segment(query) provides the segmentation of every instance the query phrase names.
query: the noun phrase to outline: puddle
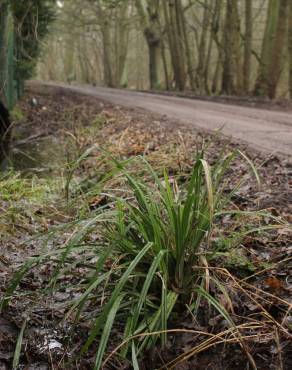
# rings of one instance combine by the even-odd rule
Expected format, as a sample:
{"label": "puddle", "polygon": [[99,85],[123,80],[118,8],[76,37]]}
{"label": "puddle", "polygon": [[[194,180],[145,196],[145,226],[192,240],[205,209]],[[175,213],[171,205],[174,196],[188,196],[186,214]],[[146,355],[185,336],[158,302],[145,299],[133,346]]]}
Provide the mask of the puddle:
{"label": "puddle", "polygon": [[64,171],[67,162],[68,152],[65,143],[60,143],[59,139],[50,135],[49,137],[42,138],[35,141],[17,145],[11,145],[10,147],[8,156],[2,161],[1,170],[11,168],[14,170],[21,172],[24,176],[37,175],[41,177],[52,175],[52,173],[60,173]]}

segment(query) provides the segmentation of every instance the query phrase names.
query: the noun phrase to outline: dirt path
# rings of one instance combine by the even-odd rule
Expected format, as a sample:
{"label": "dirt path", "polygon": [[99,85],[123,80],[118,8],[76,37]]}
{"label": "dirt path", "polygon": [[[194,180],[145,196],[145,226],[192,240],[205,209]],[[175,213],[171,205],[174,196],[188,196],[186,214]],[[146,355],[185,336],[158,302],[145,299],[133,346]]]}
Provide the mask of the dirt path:
{"label": "dirt path", "polygon": [[193,127],[210,131],[222,128],[223,134],[237,140],[244,141],[254,148],[262,151],[273,152],[292,155],[292,112],[283,112],[238,106],[190,99],[165,96],[126,90],[113,89],[83,85],[81,86],[71,86],[60,84],[51,84],[49,85],[63,87],[73,91],[91,95],[108,101],[112,103],[129,107],[141,108],[170,117],[189,124]]}

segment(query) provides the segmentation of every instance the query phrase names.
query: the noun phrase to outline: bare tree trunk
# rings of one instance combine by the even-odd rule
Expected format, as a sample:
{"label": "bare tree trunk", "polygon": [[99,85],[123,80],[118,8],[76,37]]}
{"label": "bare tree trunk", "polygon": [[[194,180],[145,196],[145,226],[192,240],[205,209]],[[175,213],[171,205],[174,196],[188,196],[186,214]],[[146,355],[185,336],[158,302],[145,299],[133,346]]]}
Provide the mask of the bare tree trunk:
{"label": "bare tree trunk", "polygon": [[46,78],[50,81],[61,79],[62,78],[58,76],[58,72],[55,65],[56,59],[55,61],[56,50],[58,47],[58,45],[56,49],[56,43],[55,40],[50,40],[49,47],[50,51],[51,49],[51,54],[48,54],[48,55],[45,62],[46,66]]}
{"label": "bare tree trunk", "polygon": [[161,54],[163,65],[164,76],[165,82],[165,86],[166,90],[170,90],[170,86],[169,75],[168,71],[167,58],[164,43],[162,39],[161,44]]}
{"label": "bare tree trunk", "polygon": [[222,92],[228,94],[235,94],[239,93],[242,89],[242,68],[241,64],[240,41],[240,24],[239,20],[237,4],[237,0],[228,0],[226,10],[226,18],[224,34],[224,60],[223,69]]}
{"label": "bare tree trunk", "polygon": [[101,29],[103,38],[102,43],[103,41],[103,53],[104,75],[104,82],[106,86],[110,87],[114,87],[113,75],[112,68],[111,51],[110,28],[109,20],[105,19],[104,19],[102,23]]}
{"label": "bare tree trunk", "polygon": [[289,57],[289,85],[290,99],[292,99],[292,2],[290,2],[289,7],[289,21],[288,25],[289,29],[288,41]]}
{"label": "bare tree trunk", "polygon": [[160,38],[156,38],[155,34],[150,31],[151,30],[146,30],[145,33],[145,37],[147,42],[149,53],[149,71],[150,89],[155,89],[157,88],[159,84],[158,69],[158,63],[160,55]]}
{"label": "bare tree trunk", "polygon": [[233,20],[232,19],[233,15],[232,8],[232,2],[227,0],[226,11],[226,15],[224,31],[224,61],[223,65],[222,88],[222,92],[228,94],[232,94],[235,88],[234,63],[232,43],[232,35],[233,29],[232,24]]}
{"label": "bare tree trunk", "polygon": [[174,51],[173,41],[171,33],[171,29],[169,12],[167,2],[165,1],[162,2],[164,18],[165,23],[165,27],[167,35],[169,48],[172,66],[173,72],[174,74],[175,67],[174,62],[173,62],[175,58]]}
{"label": "bare tree trunk", "polygon": [[119,15],[117,31],[118,32],[117,39],[118,37],[117,59],[118,63],[117,68],[117,85],[121,87],[124,83],[123,79],[124,75],[126,61],[128,49],[129,29],[126,23],[128,18],[128,4],[127,2],[121,3],[119,11]]}
{"label": "bare tree trunk", "polygon": [[220,7],[220,1],[216,0],[216,1],[211,3],[210,6],[210,12],[212,15],[210,27],[210,31],[208,45],[205,64],[204,69],[203,77],[204,79],[204,89],[207,94],[210,94],[209,81],[209,74],[210,64],[212,53],[212,49],[214,40],[214,36],[213,33],[216,29],[217,28],[216,23],[219,22],[220,12],[220,8],[218,12],[218,7]]}
{"label": "bare tree trunk", "polygon": [[[64,36],[64,42],[65,40],[64,47],[63,69],[63,74],[66,81],[70,84],[74,79],[74,73],[73,71],[75,44],[76,35],[72,34],[72,33],[67,31],[65,35]],[[63,6],[64,12],[70,14],[71,12],[71,3],[69,0],[65,0]]]}
{"label": "bare tree trunk", "polygon": [[220,73],[224,60],[224,50],[223,45],[224,39],[224,35],[222,35],[222,39],[220,42],[219,37],[219,33],[221,20],[222,6],[222,0],[216,0],[213,19],[212,21],[211,32],[212,37],[217,47],[218,53],[218,58],[213,78],[212,80],[211,91],[214,94],[218,92],[219,81],[220,77]]}
{"label": "bare tree trunk", "polygon": [[144,34],[147,44],[149,52],[149,80],[151,89],[156,89],[159,85],[159,62],[161,54],[161,40],[159,18],[159,7],[160,3],[159,0],[147,0],[146,4],[147,8],[145,12],[143,4],[140,0],[136,0],[136,6],[142,25],[144,29]]}
{"label": "bare tree trunk", "polygon": [[[222,62],[220,56],[219,57],[216,64],[216,68],[214,74],[212,83],[211,88],[211,90],[212,94],[216,94],[216,93],[220,92],[220,78],[222,66]],[[219,52],[220,54],[220,51]]]}
{"label": "bare tree trunk", "polygon": [[196,77],[196,85],[198,86],[200,94],[201,93],[203,93],[204,79],[204,75],[206,59],[206,54],[207,36],[209,23],[210,13],[209,5],[209,1],[208,0],[204,2],[204,10],[203,15],[202,28],[199,47],[198,54],[198,63]]}
{"label": "bare tree trunk", "polygon": [[271,98],[275,98],[276,92],[277,87],[280,76],[283,63],[283,58],[284,46],[286,43],[288,12],[288,0],[280,0],[278,19],[273,50],[271,57],[271,60],[268,73],[269,77],[268,92],[268,96]]}
{"label": "bare tree trunk", "polygon": [[254,94],[257,95],[267,95],[268,91],[269,77],[268,73],[269,65],[271,58],[272,51],[274,43],[277,25],[278,20],[279,6],[279,0],[269,0],[265,30],[263,40],[260,61],[257,78],[255,83]]}
{"label": "bare tree trunk", "polygon": [[253,24],[252,17],[252,0],[245,0],[245,33],[244,54],[243,77],[243,84],[244,92],[249,94],[250,84],[251,69],[252,47]]}
{"label": "bare tree trunk", "polygon": [[183,40],[185,45],[185,50],[187,65],[188,72],[191,89],[195,92],[196,88],[194,73],[194,68],[192,60],[191,50],[190,48],[189,39],[186,26],[187,23],[183,11],[181,2],[179,0],[177,9],[180,20],[182,31]]}
{"label": "bare tree trunk", "polygon": [[169,36],[170,42],[169,43],[171,50],[172,62],[174,73],[174,77],[177,89],[184,90],[186,81],[185,60],[184,56],[185,52],[183,45],[183,36],[182,32],[181,21],[179,13],[180,0],[168,0],[168,10],[166,13],[166,19],[168,19],[169,25],[168,24]]}

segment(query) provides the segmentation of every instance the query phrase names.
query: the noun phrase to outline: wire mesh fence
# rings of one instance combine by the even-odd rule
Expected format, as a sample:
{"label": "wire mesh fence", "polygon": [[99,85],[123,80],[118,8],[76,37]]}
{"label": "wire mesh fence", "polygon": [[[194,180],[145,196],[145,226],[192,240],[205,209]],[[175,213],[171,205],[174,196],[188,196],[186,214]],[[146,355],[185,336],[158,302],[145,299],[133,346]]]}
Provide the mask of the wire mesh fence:
{"label": "wire mesh fence", "polygon": [[12,14],[11,13],[9,4],[6,2],[0,4],[0,98],[6,106],[10,109],[12,108],[17,98],[18,93],[17,90],[17,82],[15,79],[15,46],[15,33]]}

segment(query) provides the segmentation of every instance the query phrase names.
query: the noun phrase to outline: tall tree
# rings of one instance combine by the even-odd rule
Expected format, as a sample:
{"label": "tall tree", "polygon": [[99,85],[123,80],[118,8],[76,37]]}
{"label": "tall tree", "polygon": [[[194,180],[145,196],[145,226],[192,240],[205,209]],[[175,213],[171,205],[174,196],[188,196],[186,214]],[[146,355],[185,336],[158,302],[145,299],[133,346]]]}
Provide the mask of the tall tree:
{"label": "tall tree", "polygon": [[[64,34],[65,41],[64,52],[64,61],[63,66],[64,70],[63,70],[66,81],[70,83],[74,78],[74,64],[75,44],[76,38],[75,34],[71,32],[68,32]],[[64,0],[63,5],[63,11],[66,13],[72,14],[71,12],[71,8],[72,2],[69,0]]]}
{"label": "tall tree", "polygon": [[277,26],[276,30],[274,43],[268,70],[269,79],[268,88],[268,96],[271,98],[275,98],[276,94],[276,91],[282,69],[283,63],[284,47],[286,44],[287,28],[288,14],[288,10],[289,0],[280,0]]}
{"label": "tall tree", "polygon": [[244,92],[248,94],[250,87],[251,68],[252,52],[252,41],[253,31],[252,8],[252,0],[245,0],[245,26],[244,49],[244,53],[243,76],[243,84]]}
{"label": "tall tree", "polygon": [[241,92],[242,86],[242,68],[241,64],[240,41],[240,22],[238,12],[238,0],[228,0],[226,3],[226,14],[224,34],[224,60],[223,67],[222,88],[222,92],[228,94],[236,94]]}
{"label": "tall tree", "polygon": [[196,72],[196,76],[197,84],[200,94],[204,92],[205,83],[204,80],[206,64],[207,60],[206,61],[207,41],[208,29],[210,22],[210,18],[211,14],[209,0],[204,1],[204,7],[202,25],[202,29],[200,38],[200,42],[198,50],[198,64]]}
{"label": "tall tree", "polygon": [[284,47],[286,43],[288,11],[289,0],[270,0],[268,10],[266,26],[262,49],[261,57],[258,76],[255,86],[255,93],[258,95],[265,95],[274,98],[276,94],[276,91],[280,76],[283,63]]}
{"label": "tall tree", "polygon": [[220,11],[218,11],[218,6],[220,9],[220,1],[216,0],[214,2],[210,3],[210,22],[209,26],[210,28],[208,45],[206,55],[206,59],[203,72],[204,88],[204,93],[209,95],[210,93],[209,82],[209,77],[211,61],[213,49],[214,37],[214,30],[216,33],[216,29],[219,22],[220,16]]}
{"label": "tall tree", "polygon": [[173,69],[176,88],[180,90],[184,90],[186,82],[185,52],[183,38],[182,18],[180,14],[181,0],[168,0],[163,2],[164,8],[164,12],[165,20],[169,43],[170,52]]}
{"label": "tall tree", "polygon": [[116,28],[116,53],[117,57],[116,64],[117,64],[116,69],[116,82],[118,86],[123,86],[127,84],[125,69],[127,56],[128,52],[129,38],[129,31],[130,27],[129,26],[130,22],[129,21],[131,17],[131,7],[128,1],[123,1],[120,5],[117,10],[117,19],[118,17]]}
{"label": "tall tree", "polygon": [[107,16],[104,10],[103,11],[101,7],[99,7],[99,14],[101,18],[101,28],[103,47],[103,55],[104,77],[104,81],[105,85],[109,87],[113,87],[115,86],[113,73],[113,65],[111,47],[110,25],[110,21]]}
{"label": "tall tree", "polygon": [[161,53],[160,46],[161,48],[161,39],[159,18],[160,0],[146,0],[146,10],[141,0],[135,0],[137,11],[139,15],[149,52],[149,72],[150,88],[153,89],[157,88],[159,85],[159,61]]}
{"label": "tall tree", "polygon": [[292,99],[292,2],[290,2],[289,5],[289,21],[288,25],[289,29],[288,41],[289,57],[289,85],[290,99]]}
{"label": "tall tree", "polygon": [[267,11],[265,28],[262,45],[261,52],[260,61],[257,78],[255,83],[254,94],[257,95],[267,95],[268,90],[269,78],[269,65],[271,58],[275,37],[278,20],[279,6],[279,0],[269,0]]}
{"label": "tall tree", "polygon": [[192,56],[189,39],[189,35],[187,31],[187,20],[185,16],[185,12],[183,8],[182,3],[183,2],[179,1],[177,3],[177,10],[181,28],[182,32],[182,36],[181,43],[183,43],[184,44],[185,56],[187,67],[187,73],[189,78],[190,86],[193,91],[196,89],[195,80],[195,73],[194,62]]}
{"label": "tall tree", "polygon": [[91,5],[95,19],[89,20],[85,18],[83,22],[90,27],[88,33],[91,38],[92,36],[91,32],[100,32],[103,52],[102,54],[104,73],[104,82],[105,86],[114,87],[122,86],[128,47],[129,24],[131,5],[129,1],[125,0],[113,0],[109,1],[105,0],[87,0],[87,4]]}
{"label": "tall tree", "polygon": [[[220,32],[221,27],[222,11],[222,0],[215,0],[214,12],[211,27],[211,36],[215,43],[217,47],[217,59],[214,74],[212,78],[211,91],[213,94],[218,92],[218,90],[221,67],[223,65],[225,53],[224,52],[224,33],[222,36]],[[207,63],[210,63],[209,59]],[[221,40],[220,38],[221,35]]]}

